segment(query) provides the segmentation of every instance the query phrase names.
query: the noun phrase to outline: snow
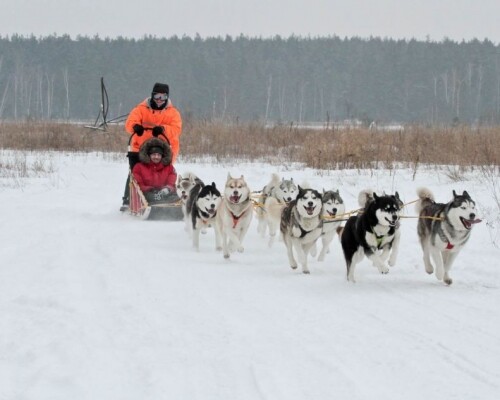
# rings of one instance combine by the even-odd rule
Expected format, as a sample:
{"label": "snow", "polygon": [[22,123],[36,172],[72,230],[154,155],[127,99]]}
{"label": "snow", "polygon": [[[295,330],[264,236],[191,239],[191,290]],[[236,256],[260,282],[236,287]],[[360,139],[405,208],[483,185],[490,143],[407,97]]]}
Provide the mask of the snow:
{"label": "snow", "polygon": [[[269,181],[272,171],[319,189],[339,189],[349,211],[357,208],[357,192],[368,187],[385,192],[398,191],[405,202],[415,200],[417,186],[429,186],[439,201],[448,202],[453,190],[467,190],[478,204],[483,222],[474,227],[472,236],[450,271],[455,283],[448,287],[425,273],[416,233],[416,219],[404,219],[398,264],[383,276],[365,259],[356,269],[357,282],[348,284],[339,240],[335,239],[324,263],[309,259],[310,276],[289,268],[284,243],[277,240],[270,249],[266,240],[257,235],[255,218],[244,243],[245,251],[226,260],[215,250],[213,230],[201,237],[200,252],[195,252],[182,222],[142,221],[118,211],[128,167],[123,155],[13,152],[2,150],[0,154],[3,166],[13,159],[26,161],[26,174],[0,173],[0,244],[0,399],[72,400],[87,399],[125,400],[150,399],[228,400],[371,399],[496,399],[500,390],[500,282],[498,225],[499,211],[493,196],[499,180],[485,181],[480,173],[462,173],[460,181],[451,181],[450,168],[420,168],[414,178],[410,169],[358,171],[316,171],[293,165],[272,166],[260,163],[184,162],[182,157],[176,167],[180,173],[190,171],[222,188],[228,173],[245,176],[253,190],[259,190]],[[415,215],[412,204],[405,214]]]}

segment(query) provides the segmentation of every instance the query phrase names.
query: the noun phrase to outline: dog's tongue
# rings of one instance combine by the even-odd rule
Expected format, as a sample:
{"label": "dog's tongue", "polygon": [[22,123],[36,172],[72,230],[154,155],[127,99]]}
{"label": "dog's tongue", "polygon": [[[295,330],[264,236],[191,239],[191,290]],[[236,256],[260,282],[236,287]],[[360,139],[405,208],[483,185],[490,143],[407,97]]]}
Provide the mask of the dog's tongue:
{"label": "dog's tongue", "polygon": [[480,219],[475,219],[471,220],[463,219],[463,222],[466,228],[470,229],[472,226],[474,224],[482,222],[482,220]]}
{"label": "dog's tongue", "polygon": [[231,202],[236,203],[239,201],[240,196],[235,195],[231,195],[233,196],[229,196],[231,197],[229,198]]}

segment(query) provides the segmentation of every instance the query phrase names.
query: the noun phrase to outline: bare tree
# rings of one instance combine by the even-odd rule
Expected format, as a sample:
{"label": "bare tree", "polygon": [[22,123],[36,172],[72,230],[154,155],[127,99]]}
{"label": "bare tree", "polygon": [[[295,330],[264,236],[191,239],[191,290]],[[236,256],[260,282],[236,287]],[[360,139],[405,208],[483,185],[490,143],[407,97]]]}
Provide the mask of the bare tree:
{"label": "bare tree", "polygon": [[65,118],[69,120],[70,112],[69,89],[69,76],[68,69],[66,66],[62,71],[63,77],[63,81],[65,90],[66,100]]}

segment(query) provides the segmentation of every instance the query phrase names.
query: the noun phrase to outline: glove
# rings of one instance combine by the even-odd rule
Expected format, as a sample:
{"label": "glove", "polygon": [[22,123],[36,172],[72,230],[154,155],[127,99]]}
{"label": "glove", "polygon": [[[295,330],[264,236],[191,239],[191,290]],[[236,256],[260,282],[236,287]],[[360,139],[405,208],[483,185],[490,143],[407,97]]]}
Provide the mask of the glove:
{"label": "glove", "polygon": [[155,126],[152,130],[152,134],[154,137],[158,137],[159,135],[164,133],[164,128],[161,126]]}
{"label": "glove", "polygon": [[164,187],[166,188],[161,189],[159,193],[164,197],[167,197],[171,192],[171,191],[168,187]]}
{"label": "glove", "polygon": [[134,133],[138,136],[142,136],[144,132],[144,128],[143,126],[139,124],[135,124],[133,127],[133,129]]}

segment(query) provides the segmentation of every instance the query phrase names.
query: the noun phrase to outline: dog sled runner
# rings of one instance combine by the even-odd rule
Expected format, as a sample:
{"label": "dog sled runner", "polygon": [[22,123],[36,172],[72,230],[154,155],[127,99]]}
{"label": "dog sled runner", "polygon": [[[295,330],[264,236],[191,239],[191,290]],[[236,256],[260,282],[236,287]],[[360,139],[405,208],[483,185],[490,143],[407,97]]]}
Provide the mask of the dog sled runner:
{"label": "dog sled runner", "polygon": [[143,220],[160,220],[179,221],[183,219],[183,214],[180,199],[175,195],[170,199],[153,203],[148,201],[141,190],[137,182],[131,173],[129,187],[130,191],[129,206],[129,214],[130,214]]}

